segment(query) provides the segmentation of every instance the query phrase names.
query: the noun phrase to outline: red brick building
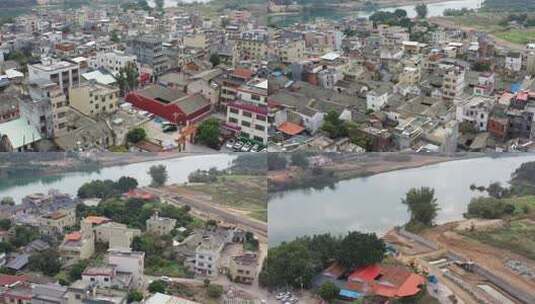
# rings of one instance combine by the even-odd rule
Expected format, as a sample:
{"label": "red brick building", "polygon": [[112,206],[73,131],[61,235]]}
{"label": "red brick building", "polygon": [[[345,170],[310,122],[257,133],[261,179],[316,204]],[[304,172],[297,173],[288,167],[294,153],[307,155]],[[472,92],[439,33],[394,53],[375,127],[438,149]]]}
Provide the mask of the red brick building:
{"label": "red brick building", "polygon": [[205,98],[200,94],[194,94],[188,95],[181,91],[157,85],[152,85],[140,90],[131,92],[126,95],[125,100],[138,108],[149,112],[155,115],[177,124],[184,125],[194,122],[207,115],[211,109],[211,104],[209,100]]}

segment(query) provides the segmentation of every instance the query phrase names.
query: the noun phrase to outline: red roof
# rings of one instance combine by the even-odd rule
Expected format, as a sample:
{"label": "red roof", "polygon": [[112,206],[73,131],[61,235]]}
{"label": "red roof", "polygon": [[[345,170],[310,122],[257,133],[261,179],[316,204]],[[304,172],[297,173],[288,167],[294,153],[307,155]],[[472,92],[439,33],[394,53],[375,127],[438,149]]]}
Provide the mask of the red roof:
{"label": "red roof", "polygon": [[250,69],[242,68],[235,68],[232,74],[234,76],[245,79],[249,79],[252,77],[253,73]]}
{"label": "red roof", "polygon": [[305,130],[304,127],[301,126],[291,122],[286,121],[277,127],[278,130],[288,135],[296,135],[304,131]]}
{"label": "red roof", "polygon": [[380,274],[381,270],[380,266],[378,265],[371,265],[367,266],[361,267],[357,269],[352,273],[351,274],[348,279],[350,281],[361,281],[368,282],[372,281]]}
{"label": "red roof", "polygon": [[420,291],[420,286],[425,283],[425,278],[417,274],[410,272],[406,267],[393,265],[372,265],[359,268],[349,276],[347,284],[347,289],[355,290],[369,294],[373,294],[388,297],[403,297],[415,295]]}
{"label": "red roof", "polygon": [[29,279],[26,276],[22,275],[9,275],[4,274],[0,275],[0,286],[8,286],[18,282],[25,282]]}

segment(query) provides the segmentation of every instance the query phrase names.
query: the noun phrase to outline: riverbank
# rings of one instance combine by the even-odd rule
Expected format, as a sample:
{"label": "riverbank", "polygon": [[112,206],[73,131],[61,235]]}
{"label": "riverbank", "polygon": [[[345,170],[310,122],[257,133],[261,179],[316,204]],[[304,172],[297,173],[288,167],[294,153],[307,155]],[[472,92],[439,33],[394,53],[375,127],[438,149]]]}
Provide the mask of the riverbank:
{"label": "riverbank", "polygon": [[457,160],[482,157],[486,155],[479,153],[465,155],[451,156],[439,155],[409,154],[369,153],[336,160],[329,164],[322,166],[319,174],[314,174],[314,169],[304,170],[294,167],[290,167],[286,170],[270,171],[268,174],[268,183],[269,193],[276,193],[294,190],[315,188],[313,189],[320,189],[332,186],[337,183],[346,180],[362,177],[367,177],[383,173],[416,168]]}

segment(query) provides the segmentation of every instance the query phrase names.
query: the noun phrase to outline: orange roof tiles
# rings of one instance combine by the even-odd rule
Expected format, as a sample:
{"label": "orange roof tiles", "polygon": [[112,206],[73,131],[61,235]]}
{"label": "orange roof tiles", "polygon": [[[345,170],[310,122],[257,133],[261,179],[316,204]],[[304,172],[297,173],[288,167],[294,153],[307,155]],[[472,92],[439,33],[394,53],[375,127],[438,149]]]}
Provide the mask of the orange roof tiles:
{"label": "orange roof tiles", "polygon": [[286,121],[277,127],[278,130],[286,134],[291,135],[296,135],[304,131],[304,127],[301,126],[291,122]]}
{"label": "orange roof tiles", "polygon": [[89,216],[85,218],[84,221],[89,223],[99,225],[103,223],[105,223],[111,221],[110,219],[106,217],[96,216]]}
{"label": "orange roof tiles", "polygon": [[70,233],[66,235],[65,236],[65,240],[70,241],[77,241],[81,239],[81,233],[79,231],[75,231],[75,232]]}

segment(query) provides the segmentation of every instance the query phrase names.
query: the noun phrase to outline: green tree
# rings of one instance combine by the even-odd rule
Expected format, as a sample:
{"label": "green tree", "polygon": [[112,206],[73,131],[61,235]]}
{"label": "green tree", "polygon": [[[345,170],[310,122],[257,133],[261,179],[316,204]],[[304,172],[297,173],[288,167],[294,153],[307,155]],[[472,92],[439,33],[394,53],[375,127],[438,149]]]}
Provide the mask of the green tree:
{"label": "green tree", "polygon": [[426,4],[418,4],[420,5],[416,5],[415,8],[417,15],[418,18],[420,19],[424,19],[426,18],[428,13],[428,9]]}
{"label": "green tree", "polygon": [[497,199],[507,196],[508,192],[509,192],[507,188],[503,187],[500,182],[494,182],[490,184],[489,185],[486,190],[490,197],[499,198]]}
{"label": "green tree", "polygon": [[149,284],[148,288],[149,292],[154,293],[165,293],[167,288],[167,283],[161,280],[156,280]]}
{"label": "green tree", "polygon": [[335,111],[329,111],[325,117],[324,116],[324,121],[321,129],[328,134],[330,138],[334,139],[342,137],[347,136],[348,132],[344,121],[339,118],[339,114]]}
{"label": "green tree", "polygon": [[215,67],[219,65],[220,63],[220,58],[218,54],[214,53],[210,55],[209,60],[212,65],[212,67]]}
{"label": "green tree", "polygon": [[427,226],[432,226],[437,214],[440,209],[437,202],[436,198],[434,196],[434,189],[426,187],[421,187],[420,189],[412,188],[407,192],[406,197],[402,199],[402,203],[407,206],[408,210],[411,213],[410,224],[421,224]]}
{"label": "green tree", "polygon": [[81,279],[82,274],[85,269],[88,265],[89,264],[87,260],[81,260],[72,265],[68,272],[68,277],[71,282]]}
{"label": "green tree", "polygon": [[221,285],[213,284],[209,284],[207,288],[207,295],[212,298],[220,298],[224,291],[222,286]]}
{"label": "green tree", "polygon": [[266,258],[261,272],[259,278],[260,285],[270,288],[288,287],[289,286],[296,288],[309,287],[315,272],[315,269],[312,258],[308,249],[302,242],[284,243],[276,247],[270,249]]}
{"label": "green tree", "polygon": [[149,168],[149,172],[148,172],[152,179],[151,186],[154,187],[158,187],[163,186],[167,182],[168,176],[166,166],[161,164],[162,165],[154,165]]}
{"label": "green tree", "polygon": [[375,264],[380,262],[383,260],[385,252],[385,245],[383,240],[378,238],[374,233],[362,233],[355,231],[348,233],[342,240],[339,245],[336,260],[343,265],[349,268],[357,267]]}
{"label": "green tree", "polygon": [[145,139],[147,135],[145,129],[141,128],[142,127],[138,127],[128,131],[126,138],[128,142],[135,143],[137,143]]}
{"label": "green tree", "polygon": [[309,166],[309,162],[306,153],[299,152],[295,152],[291,154],[291,164],[294,166],[300,167],[304,169],[308,168]]}
{"label": "green tree", "polygon": [[137,188],[138,184],[137,180],[135,178],[124,176],[123,176],[116,182],[116,186],[115,188],[122,193],[124,193],[136,188]]}
{"label": "green tree", "polygon": [[120,41],[120,39],[116,30],[115,30],[113,31],[112,31],[111,35],[110,40],[115,43],[119,43]]}
{"label": "green tree", "polygon": [[320,287],[318,291],[318,295],[324,300],[328,302],[330,302],[335,299],[338,295],[340,291],[340,289],[332,282],[328,281],[328,282],[323,283]]}
{"label": "green tree", "polygon": [[141,291],[134,289],[132,290],[130,290],[127,297],[127,301],[128,303],[137,302],[141,302],[143,299],[143,294]]}
{"label": "green tree", "polygon": [[219,148],[220,140],[219,141],[220,133],[220,125],[219,120],[214,118],[210,118],[200,123],[197,129],[196,140],[201,143],[215,149]]}
{"label": "green tree", "polygon": [[31,255],[29,259],[28,265],[30,269],[35,271],[39,271],[48,276],[53,276],[57,274],[61,269],[61,263],[59,259],[59,255],[56,250],[51,249],[47,249],[47,250]]}
{"label": "green tree", "polygon": [[32,241],[38,238],[39,236],[39,231],[35,228],[29,226],[25,226],[17,225],[15,228],[14,236],[11,240],[11,244],[15,247],[20,247],[25,246]]}
{"label": "green tree", "polygon": [[132,62],[128,62],[122,69],[121,67],[117,76],[117,82],[119,86],[121,93],[125,94],[133,90],[137,87],[139,74],[136,64]]}
{"label": "green tree", "polygon": [[7,197],[3,197],[0,201],[0,205],[5,205],[14,206],[15,204],[15,202],[13,198],[8,196]]}
{"label": "green tree", "polygon": [[0,230],[9,230],[11,227],[11,220],[9,219],[0,219]]}

